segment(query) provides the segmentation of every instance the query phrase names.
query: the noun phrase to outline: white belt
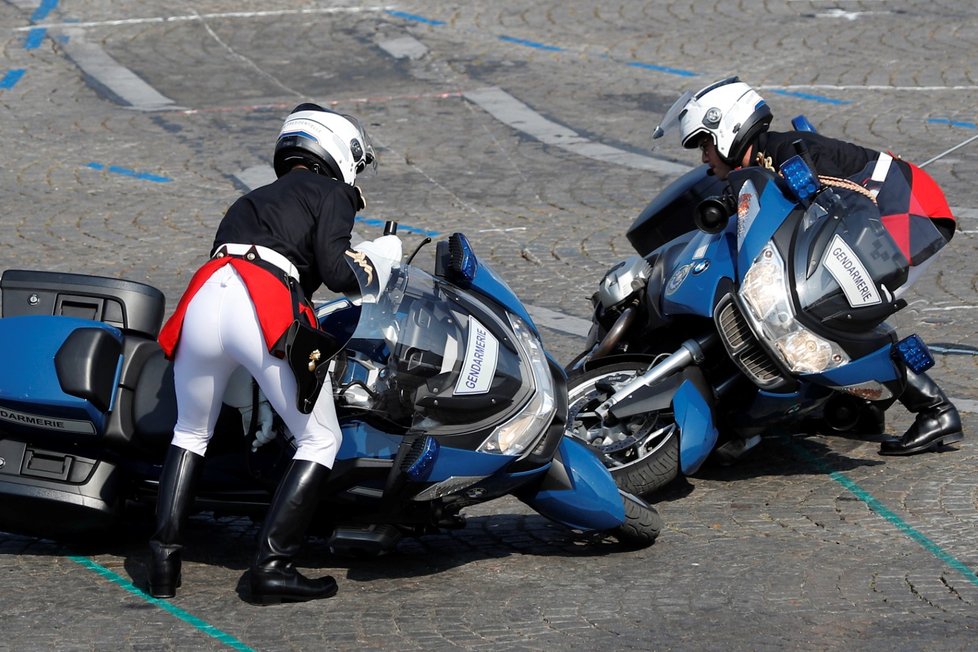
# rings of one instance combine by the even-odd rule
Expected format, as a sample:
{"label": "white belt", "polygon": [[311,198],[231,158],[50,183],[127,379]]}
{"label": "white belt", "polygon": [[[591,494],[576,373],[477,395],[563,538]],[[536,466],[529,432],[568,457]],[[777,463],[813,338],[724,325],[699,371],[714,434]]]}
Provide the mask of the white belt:
{"label": "white belt", "polygon": [[280,269],[298,282],[300,278],[296,267],[283,255],[269,248],[258,245],[226,243],[218,247],[213,257],[221,258],[227,255],[242,257],[250,261],[260,260],[270,264]]}

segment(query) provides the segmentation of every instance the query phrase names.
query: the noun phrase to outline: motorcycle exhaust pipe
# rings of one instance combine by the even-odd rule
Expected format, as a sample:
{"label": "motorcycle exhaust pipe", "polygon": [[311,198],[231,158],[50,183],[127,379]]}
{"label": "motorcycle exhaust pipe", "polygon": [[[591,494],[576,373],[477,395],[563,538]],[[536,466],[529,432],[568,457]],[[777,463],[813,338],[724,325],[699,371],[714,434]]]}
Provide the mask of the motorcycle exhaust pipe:
{"label": "motorcycle exhaust pipe", "polygon": [[679,349],[621,387],[593,411],[602,419],[606,419],[611,409],[620,402],[628,398],[633,392],[642,387],[649,386],[682,369],[692,364],[701,364],[705,358],[704,350],[710,347],[718,338],[717,333],[710,333],[701,339],[691,339],[682,343]]}
{"label": "motorcycle exhaust pipe", "polygon": [[590,355],[591,360],[597,359],[605,356],[612,352],[617,346],[622,337],[631,327],[637,315],[636,307],[632,306],[625,309],[605,336]]}

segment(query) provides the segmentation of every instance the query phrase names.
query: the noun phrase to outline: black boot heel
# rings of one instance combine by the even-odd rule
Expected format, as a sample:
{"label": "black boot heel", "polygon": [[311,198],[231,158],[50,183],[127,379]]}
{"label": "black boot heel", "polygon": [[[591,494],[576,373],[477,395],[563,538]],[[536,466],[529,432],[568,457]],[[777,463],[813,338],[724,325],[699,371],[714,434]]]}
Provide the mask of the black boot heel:
{"label": "black boot heel", "polygon": [[312,580],[298,572],[293,562],[301,547],[306,531],[318,505],[320,488],[330,473],[329,469],[313,461],[293,461],[279,485],[267,514],[260,534],[258,551],[250,572],[251,601],[260,604],[271,604],[283,602],[298,602],[332,597],[338,591],[335,580],[328,576]]}
{"label": "black boot heel", "polygon": [[181,584],[182,529],[193,500],[193,489],[203,464],[203,457],[179,447],[170,445],[160,479],[156,515],[156,529],[149,542],[151,553],[149,580],[149,594],[157,598],[173,598]]}

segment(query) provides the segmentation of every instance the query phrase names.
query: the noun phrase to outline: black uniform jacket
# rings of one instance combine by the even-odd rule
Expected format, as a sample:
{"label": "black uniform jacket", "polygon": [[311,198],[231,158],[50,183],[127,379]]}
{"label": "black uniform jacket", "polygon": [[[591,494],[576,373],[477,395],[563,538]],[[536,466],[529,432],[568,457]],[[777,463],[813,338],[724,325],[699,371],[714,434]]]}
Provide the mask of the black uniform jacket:
{"label": "black uniform jacket", "polygon": [[779,169],[780,165],[797,153],[793,146],[794,141],[801,139],[806,144],[816,168],[816,174],[842,178],[847,178],[857,174],[878,158],[879,152],[844,141],[827,137],[817,133],[801,131],[789,132],[766,132],[759,135],[754,150],[772,159],[774,169]]}
{"label": "black uniform jacket", "polygon": [[356,277],[345,261],[345,253],[350,247],[351,233],[359,200],[358,192],[349,185],[304,169],[295,169],[272,183],[254,190],[235,201],[226,213],[217,230],[211,254],[223,243],[253,244],[270,248],[288,258],[297,267],[304,296],[309,297],[324,283],[333,292],[358,292]]}

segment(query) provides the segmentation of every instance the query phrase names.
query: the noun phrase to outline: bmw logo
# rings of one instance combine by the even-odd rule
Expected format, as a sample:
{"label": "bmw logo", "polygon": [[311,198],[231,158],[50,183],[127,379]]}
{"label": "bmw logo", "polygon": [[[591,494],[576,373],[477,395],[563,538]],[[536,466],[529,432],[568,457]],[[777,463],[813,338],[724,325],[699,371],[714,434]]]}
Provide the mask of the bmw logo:
{"label": "bmw logo", "polygon": [[720,122],[722,115],[721,111],[717,108],[714,107],[707,110],[703,120],[704,125],[708,127],[716,127]]}
{"label": "bmw logo", "polygon": [[666,294],[673,294],[682,284],[687,277],[692,266],[688,264],[677,269],[671,277],[666,288]]}

